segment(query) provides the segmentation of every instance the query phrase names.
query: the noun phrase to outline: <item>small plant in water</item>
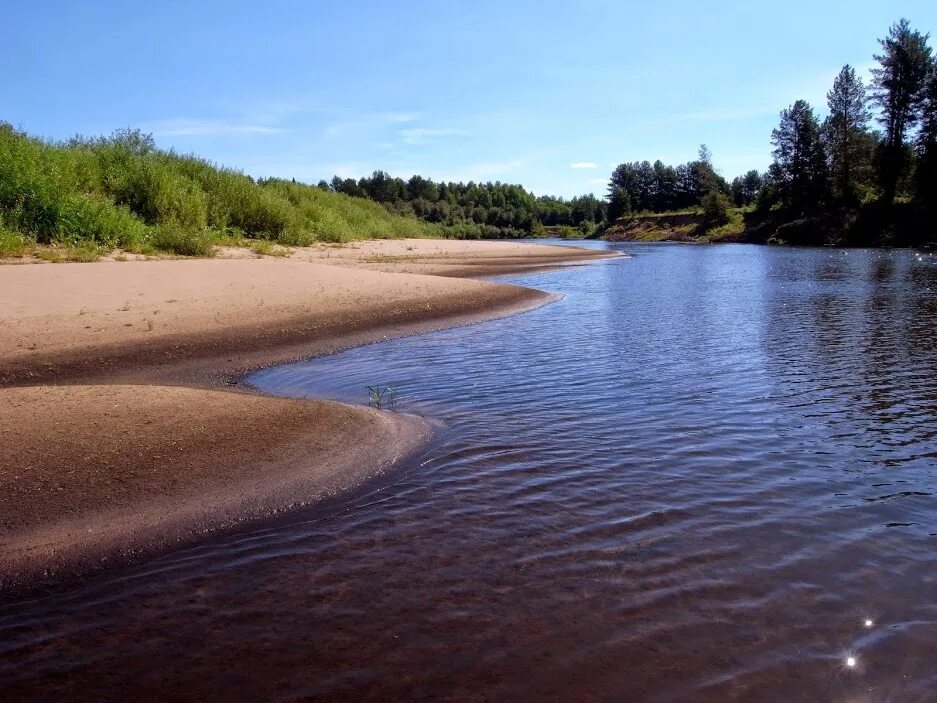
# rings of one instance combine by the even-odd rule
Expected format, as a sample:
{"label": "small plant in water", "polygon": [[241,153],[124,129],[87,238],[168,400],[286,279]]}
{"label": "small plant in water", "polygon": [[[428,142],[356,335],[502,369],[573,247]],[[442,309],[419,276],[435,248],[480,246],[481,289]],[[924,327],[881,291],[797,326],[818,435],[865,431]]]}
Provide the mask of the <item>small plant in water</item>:
{"label": "small plant in water", "polygon": [[369,406],[378,408],[387,407],[394,407],[396,400],[396,391],[392,388],[388,386],[375,385],[373,386],[366,386],[369,398]]}

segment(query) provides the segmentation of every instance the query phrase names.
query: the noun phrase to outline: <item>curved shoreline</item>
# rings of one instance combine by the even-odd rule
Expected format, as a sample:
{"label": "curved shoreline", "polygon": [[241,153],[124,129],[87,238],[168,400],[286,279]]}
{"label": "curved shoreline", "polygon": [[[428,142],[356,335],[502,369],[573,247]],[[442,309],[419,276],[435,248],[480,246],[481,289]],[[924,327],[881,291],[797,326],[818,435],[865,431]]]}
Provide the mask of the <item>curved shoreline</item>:
{"label": "curved shoreline", "polygon": [[[418,451],[432,435],[427,424],[418,418],[318,400],[298,401],[266,396],[248,386],[233,387],[246,373],[270,365],[327,354],[373,342],[467,324],[521,312],[553,301],[558,296],[506,284],[458,279],[408,275],[428,288],[396,298],[386,290],[397,274],[353,272],[357,285],[364,281],[387,293],[337,310],[317,309],[294,315],[288,307],[265,311],[266,318],[206,331],[196,323],[191,331],[135,339],[68,347],[75,341],[63,333],[61,346],[42,353],[0,355],[0,581],[0,592],[21,592],[84,573],[108,565],[164,551],[209,532],[319,500],[356,487]],[[568,249],[574,261],[583,261],[584,250]],[[485,275],[504,272],[488,266]],[[556,254],[551,268],[562,262]],[[148,264],[118,263],[122,267]]]}

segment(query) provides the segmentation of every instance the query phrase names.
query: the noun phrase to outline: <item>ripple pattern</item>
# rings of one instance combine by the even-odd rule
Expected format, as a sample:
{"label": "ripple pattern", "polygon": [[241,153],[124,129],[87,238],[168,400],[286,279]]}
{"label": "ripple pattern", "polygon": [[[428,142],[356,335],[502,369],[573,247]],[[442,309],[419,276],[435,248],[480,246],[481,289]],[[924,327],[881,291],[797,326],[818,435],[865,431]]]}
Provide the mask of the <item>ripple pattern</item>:
{"label": "ripple pattern", "polygon": [[921,252],[621,244],[633,257],[510,280],[565,294],[560,302],[508,319],[380,344],[260,372],[249,381],[272,394],[366,401],[365,386],[377,383],[398,389],[397,411],[417,413],[439,424],[437,439],[415,462],[353,494],[89,581],[77,589],[0,606],[0,686],[6,698],[287,700],[312,699],[743,701],[937,700],[937,476],[937,259]]}

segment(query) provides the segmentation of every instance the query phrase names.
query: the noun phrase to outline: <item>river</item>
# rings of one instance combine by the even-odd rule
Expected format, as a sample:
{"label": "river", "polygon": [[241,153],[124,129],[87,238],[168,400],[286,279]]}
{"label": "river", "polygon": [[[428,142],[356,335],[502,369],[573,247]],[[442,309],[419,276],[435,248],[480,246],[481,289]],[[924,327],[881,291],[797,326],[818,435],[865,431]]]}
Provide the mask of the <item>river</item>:
{"label": "river", "polygon": [[791,701],[937,701],[937,255],[912,251],[595,243],[631,253],[632,257],[502,279],[563,294],[559,302],[510,318],[370,346],[256,373],[248,381],[269,393],[367,402],[367,385],[392,386],[396,411],[420,414],[438,427],[434,442],[415,460],[353,493],[132,566],[90,578],[77,588],[0,606],[0,691],[4,700],[27,696],[78,699],[466,700]]}

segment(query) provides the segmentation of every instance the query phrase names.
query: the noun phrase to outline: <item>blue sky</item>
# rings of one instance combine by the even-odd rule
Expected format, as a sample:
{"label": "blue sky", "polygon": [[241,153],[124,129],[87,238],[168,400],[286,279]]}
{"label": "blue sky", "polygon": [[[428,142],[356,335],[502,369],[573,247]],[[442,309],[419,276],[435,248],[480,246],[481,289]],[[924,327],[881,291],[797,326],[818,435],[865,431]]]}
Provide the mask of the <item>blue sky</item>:
{"label": "blue sky", "polygon": [[538,194],[604,193],[610,169],[620,161],[646,159],[676,163],[694,159],[699,143],[708,143],[717,168],[727,177],[770,163],[770,133],[779,111],[799,97],[821,107],[832,79],[844,63],[854,64],[864,77],[888,25],[903,15],[922,31],[937,31],[937,2],[927,1],[649,2],[416,2],[144,2],[105,0],[97,2],[6,2],[0,34],[0,119],[47,138],[106,133],[128,125],[152,132],[161,146],[202,155],[255,176],[283,176],[311,182],[334,175],[359,176],[378,168],[406,177],[415,172],[445,180],[497,180],[521,183]]}

